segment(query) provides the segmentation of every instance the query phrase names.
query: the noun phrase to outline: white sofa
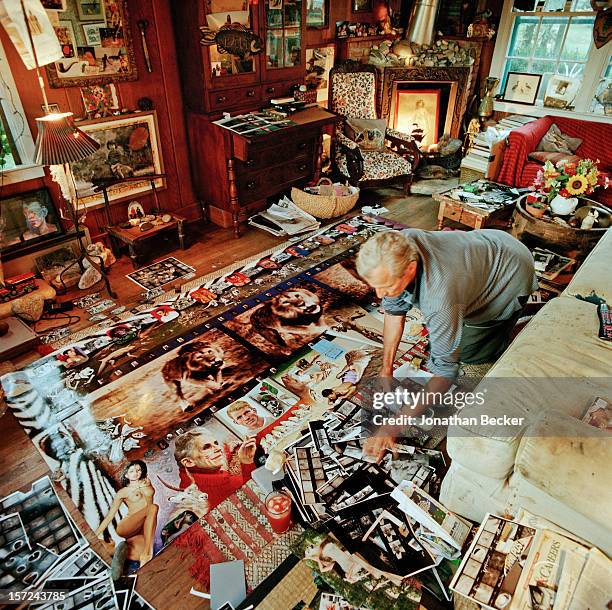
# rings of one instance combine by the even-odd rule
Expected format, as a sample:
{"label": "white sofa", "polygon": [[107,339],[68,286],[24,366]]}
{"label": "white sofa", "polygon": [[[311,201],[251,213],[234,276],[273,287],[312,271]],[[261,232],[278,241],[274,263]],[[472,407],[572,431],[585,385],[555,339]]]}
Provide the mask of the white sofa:
{"label": "white sofa", "polygon": [[[454,426],[449,429],[447,447],[452,463],[441,489],[441,501],[450,509],[479,523],[487,512],[513,515],[521,507],[545,517],[591,542],[612,556],[612,478],[612,436],[583,423],[579,419],[594,396],[602,396],[612,400],[612,344],[599,340],[596,305],[577,299],[574,294],[588,295],[592,290],[612,304],[612,230],[609,230],[592,251],[562,295],[546,304],[520,333],[480,384],[479,389],[487,388],[486,404],[478,409],[470,408],[470,416],[482,413],[525,417],[524,424],[509,434],[472,426]],[[559,382],[560,378],[568,378],[570,382]]]}

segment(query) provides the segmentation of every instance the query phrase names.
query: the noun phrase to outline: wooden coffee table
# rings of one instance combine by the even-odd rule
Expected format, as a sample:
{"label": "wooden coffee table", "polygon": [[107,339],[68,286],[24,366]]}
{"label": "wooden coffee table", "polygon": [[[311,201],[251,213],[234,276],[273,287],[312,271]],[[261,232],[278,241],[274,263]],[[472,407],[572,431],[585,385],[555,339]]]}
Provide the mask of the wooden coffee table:
{"label": "wooden coffee table", "polygon": [[445,218],[470,227],[474,229],[479,229],[493,226],[496,228],[507,228],[510,226],[512,214],[516,202],[521,195],[517,195],[515,200],[511,203],[495,209],[488,209],[479,207],[466,202],[459,201],[450,196],[450,193],[463,185],[459,186],[444,192],[432,195],[433,199],[440,204],[438,215],[438,231],[443,228]]}

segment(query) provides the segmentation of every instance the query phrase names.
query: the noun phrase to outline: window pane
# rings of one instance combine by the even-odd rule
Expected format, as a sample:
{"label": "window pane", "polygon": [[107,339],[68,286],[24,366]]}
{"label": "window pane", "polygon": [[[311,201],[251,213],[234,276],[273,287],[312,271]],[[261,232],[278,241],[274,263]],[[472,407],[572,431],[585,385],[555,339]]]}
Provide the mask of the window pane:
{"label": "window pane", "polygon": [[14,147],[12,140],[9,135],[8,130],[5,128],[4,117],[0,115],[0,169],[5,170],[16,168],[18,156]]}
{"label": "window pane", "polygon": [[549,58],[558,56],[561,46],[566,27],[569,22],[569,18],[546,17],[542,19],[538,36],[534,52],[535,57]]}
{"label": "window pane", "polygon": [[588,17],[578,17],[571,20],[561,56],[561,59],[584,61],[588,60],[589,51],[591,47],[594,18]]}
{"label": "window pane", "polygon": [[544,7],[544,11],[563,11],[565,4],[565,0],[546,0]]}
{"label": "window pane", "polygon": [[282,31],[269,30],[267,31],[266,52],[267,68],[279,68],[283,67],[283,40]]}
{"label": "window pane", "polygon": [[579,63],[564,62],[560,62],[558,67],[556,73],[564,76],[577,77],[582,77],[584,73],[585,68],[585,64]]}
{"label": "window pane", "polygon": [[515,21],[515,25],[508,54],[509,56],[520,57],[529,57],[532,53],[534,47],[535,39],[538,23],[538,17],[517,17]]}
{"label": "window pane", "polygon": [[592,11],[590,0],[574,0],[573,4],[572,5],[572,11]]}
{"label": "window pane", "polygon": [[285,66],[288,67],[299,66],[301,62],[301,45],[300,30],[285,30]]}

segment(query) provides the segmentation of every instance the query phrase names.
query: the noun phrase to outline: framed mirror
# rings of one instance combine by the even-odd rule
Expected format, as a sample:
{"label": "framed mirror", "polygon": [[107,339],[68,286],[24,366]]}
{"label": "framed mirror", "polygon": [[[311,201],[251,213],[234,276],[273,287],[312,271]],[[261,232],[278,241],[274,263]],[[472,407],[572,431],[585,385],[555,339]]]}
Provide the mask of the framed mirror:
{"label": "framed mirror", "polygon": [[51,87],[61,87],[84,86],[137,79],[137,71],[129,25],[127,7],[127,0],[61,0],[61,10],[55,9],[49,12],[55,13],[53,23],[61,45],[64,57],[58,61],[47,66],[47,74]]}

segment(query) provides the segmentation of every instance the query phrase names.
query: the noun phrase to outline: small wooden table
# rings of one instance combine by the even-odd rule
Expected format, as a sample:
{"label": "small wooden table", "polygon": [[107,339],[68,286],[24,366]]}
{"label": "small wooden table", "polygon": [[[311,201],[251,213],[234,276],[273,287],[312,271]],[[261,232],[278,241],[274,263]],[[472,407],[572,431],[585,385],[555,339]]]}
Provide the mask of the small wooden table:
{"label": "small wooden table", "polygon": [[[446,218],[475,229],[479,229],[493,226],[506,228],[510,226],[512,213],[514,208],[514,202],[496,209],[490,210],[471,205],[467,202],[458,201],[450,196],[450,192],[463,185],[459,186],[444,192],[432,195],[433,199],[440,203],[438,215],[438,230],[443,229],[444,219]],[[520,195],[517,196],[515,201],[519,199]]]}
{"label": "small wooden table", "polygon": [[150,229],[142,232],[138,226],[123,229],[119,226],[110,226],[106,228],[111,242],[111,247],[115,256],[119,257],[120,253],[119,249],[120,243],[127,244],[132,263],[135,270],[140,264],[141,252],[139,252],[139,247],[149,240],[159,235],[164,231],[177,230],[180,248],[185,250],[185,237],[184,228],[185,218],[176,214],[172,214],[172,220],[165,223],[156,224]]}

